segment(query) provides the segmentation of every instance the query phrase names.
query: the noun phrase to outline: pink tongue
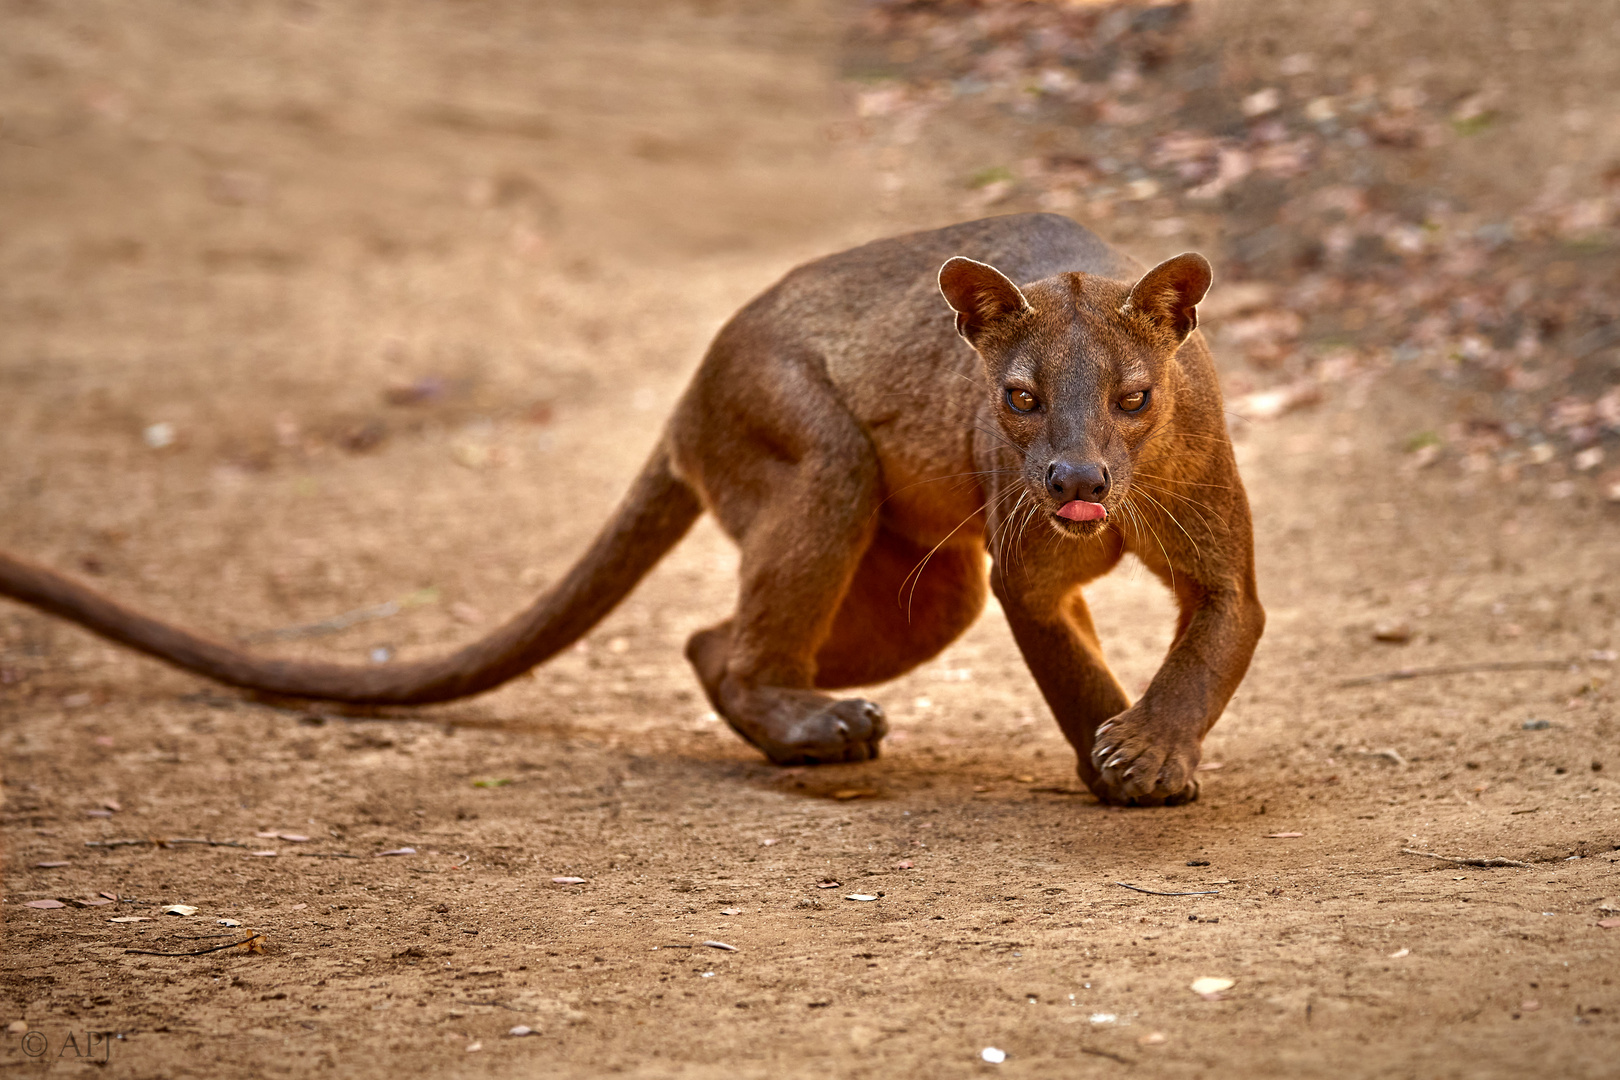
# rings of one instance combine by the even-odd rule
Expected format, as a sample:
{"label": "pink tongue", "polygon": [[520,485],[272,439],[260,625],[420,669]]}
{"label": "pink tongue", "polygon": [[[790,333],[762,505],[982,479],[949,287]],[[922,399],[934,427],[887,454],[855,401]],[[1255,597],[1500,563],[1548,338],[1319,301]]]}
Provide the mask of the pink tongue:
{"label": "pink tongue", "polygon": [[1075,522],[1101,520],[1107,517],[1106,507],[1099,503],[1075,500],[1067,503],[1056,512],[1061,517]]}

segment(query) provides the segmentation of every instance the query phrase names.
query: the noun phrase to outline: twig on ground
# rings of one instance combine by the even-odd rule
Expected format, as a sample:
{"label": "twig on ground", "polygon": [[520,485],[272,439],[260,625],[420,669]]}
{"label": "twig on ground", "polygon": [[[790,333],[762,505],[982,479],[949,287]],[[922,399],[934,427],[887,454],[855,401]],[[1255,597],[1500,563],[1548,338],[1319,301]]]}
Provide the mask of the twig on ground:
{"label": "twig on ground", "polygon": [[241,842],[216,840],[201,838],[149,838],[139,839],[104,841],[86,841],[84,846],[94,848],[115,848],[147,845],[161,847],[190,844],[217,847],[228,847],[252,850],[252,846]]}
{"label": "twig on ground", "polygon": [[1121,882],[1114,882],[1115,885],[1142,893],[1163,896],[1185,896],[1219,894],[1219,890],[1179,891],[1165,891],[1155,890]]}
{"label": "twig on ground", "polygon": [[1531,660],[1486,662],[1446,665],[1423,668],[1405,668],[1344,680],[1337,684],[1342,689],[1419,678],[1471,673],[1531,670],[1562,670],[1576,663],[1573,659],[1557,660]]}
{"label": "twig on ground", "polygon": [[1098,1048],[1081,1046],[1080,1051],[1085,1054],[1097,1056],[1113,1060],[1119,1063],[1127,1065],[1134,1065],[1135,1061],[1118,1054]]}
{"label": "twig on ground", "polygon": [[262,938],[263,934],[254,934],[247,938],[206,949],[190,952],[168,952],[134,949],[125,949],[124,954],[133,954],[178,957],[198,956],[243,946]]}
{"label": "twig on ground", "polygon": [[1531,864],[1502,858],[1454,857],[1411,849],[1402,849],[1402,853],[1450,862],[1455,864],[1479,867],[1499,867],[1530,868]]}
{"label": "twig on ground", "polygon": [[293,854],[299,857],[322,858],[341,858],[358,859],[363,857],[349,853],[328,853],[306,852],[295,852]]}
{"label": "twig on ground", "polygon": [[291,640],[325,635],[339,632],[351,626],[392,616],[399,613],[401,606],[397,601],[389,601],[382,604],[354,610],[312,623],[269,630],[242,636],[238,639],[246,644]]}

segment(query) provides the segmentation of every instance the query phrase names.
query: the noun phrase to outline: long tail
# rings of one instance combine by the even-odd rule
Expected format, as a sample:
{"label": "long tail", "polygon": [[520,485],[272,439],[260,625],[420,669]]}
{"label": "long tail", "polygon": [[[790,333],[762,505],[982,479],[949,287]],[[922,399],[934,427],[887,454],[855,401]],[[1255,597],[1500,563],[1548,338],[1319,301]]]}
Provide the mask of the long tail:
{"label": "long tail", "polygon": [[0,553],[0,594],[77,623],[102,636],[225,684],[282,696],[367,704],[419,705],[461,698],[489,690],[543,662],[584,635],[617,604],[687,531],[704,509],[695,491],[672,472],[666,448],[661,447],[648,462],[612,519],[568,574],[524,611],[482,639],[440,659],[398,665],[367,667],[263,658],[138,613],[57,572]]}

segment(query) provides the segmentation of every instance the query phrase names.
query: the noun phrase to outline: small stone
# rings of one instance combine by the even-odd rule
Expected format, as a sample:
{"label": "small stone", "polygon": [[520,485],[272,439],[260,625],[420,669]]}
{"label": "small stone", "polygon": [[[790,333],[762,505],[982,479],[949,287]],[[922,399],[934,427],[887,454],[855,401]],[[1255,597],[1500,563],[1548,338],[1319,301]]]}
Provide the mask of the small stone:
{"label": "small stone", "polygon": [[1388,621],[1378,623],[1375,627],[1373,633],[1374,640],[1385,643],[1404,644],[1409,642],[1414,634],[1410,625],[1402,621]]}

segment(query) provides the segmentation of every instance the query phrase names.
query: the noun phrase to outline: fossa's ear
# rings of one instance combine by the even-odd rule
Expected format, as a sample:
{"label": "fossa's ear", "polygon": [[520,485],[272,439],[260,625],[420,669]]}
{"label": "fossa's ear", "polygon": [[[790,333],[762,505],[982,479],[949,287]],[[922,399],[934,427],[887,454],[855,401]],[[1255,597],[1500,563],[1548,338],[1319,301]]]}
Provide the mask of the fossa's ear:
{"label": "fossa's ear", "polygon": [[1133,287],[1127,300],[1120,310],[1122,315],[1138,314],[1171,333],[1179,344],[1197,327],[1196,305],[1203,299],[1212,281],[1212,270],[1208,261],[1199,253],[1187,252],[1168,259],[1147,272]]}
{"label": "fossa's ear", "polygon": [[956,315],[955,324],[958,333],[972,344],[985,329],[998,320],[1030,310],[1030,305],[1015,284],[993,266],[964,257],[957,256],[945,261],[939,273],[939,289]]}

